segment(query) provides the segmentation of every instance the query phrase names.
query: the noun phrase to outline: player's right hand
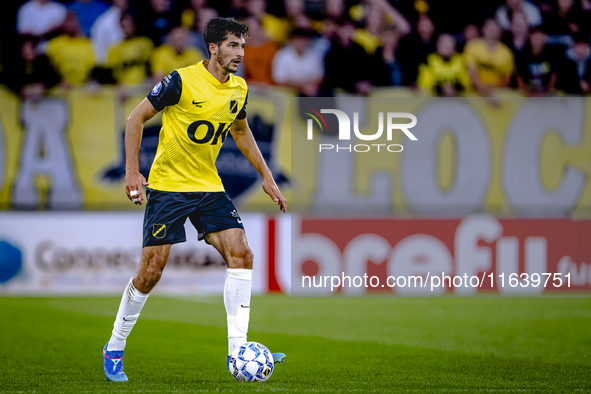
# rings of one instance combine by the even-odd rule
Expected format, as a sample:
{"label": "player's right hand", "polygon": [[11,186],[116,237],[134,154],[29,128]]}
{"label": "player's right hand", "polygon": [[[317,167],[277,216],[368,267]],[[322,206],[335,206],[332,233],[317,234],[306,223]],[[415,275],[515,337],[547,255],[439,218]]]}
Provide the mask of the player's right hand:
{"label": "player's right hand", "polygon": [[[149,184],[141,173],[137,172],[131,173],[126,173],[125,182],[126,194],[129,199],[136,205],[141,205],[144,203],[144,199],[143,186],[148,186]],[[137,194],[131,195],[131,191],[137,191]]]}

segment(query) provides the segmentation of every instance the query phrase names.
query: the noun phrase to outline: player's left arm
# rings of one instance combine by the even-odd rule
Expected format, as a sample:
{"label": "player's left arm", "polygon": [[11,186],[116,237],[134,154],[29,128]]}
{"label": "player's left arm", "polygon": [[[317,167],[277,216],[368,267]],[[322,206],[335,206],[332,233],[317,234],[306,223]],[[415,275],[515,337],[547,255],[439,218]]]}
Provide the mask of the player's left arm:
{"label": "player's left arm", "polygon": [[273,178],[272,174],[261,153],[250,129],[246,117],[242,119],[236,119],[231,126],[231,134],[240,150],[261,175],[263,179],[263,189],[279,206],[281,210],[286,213],[287,203]]}

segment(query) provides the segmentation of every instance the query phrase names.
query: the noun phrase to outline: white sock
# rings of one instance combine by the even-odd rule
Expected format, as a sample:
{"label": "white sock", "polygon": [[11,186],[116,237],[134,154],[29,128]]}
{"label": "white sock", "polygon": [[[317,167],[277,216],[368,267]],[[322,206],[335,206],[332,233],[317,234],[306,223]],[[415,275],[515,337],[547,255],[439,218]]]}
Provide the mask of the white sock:
{"label": "white sock", "polygon": [[141,293],[134,287],[132,278],[125,289],[116,318],[112,334],[107,346],[107,351],[120,350],[124,350],[126,343],[126,339],[134,326],[145,303],[149,295]]}
{"label": "white sock", "polygon": [[224,302],[227,314],[228,330],[228,354],[230,355],[235,347],[239,346],[247,342],[247,335],[249,320],[251,291],[252,269],[232,269],[228,268],[226,271],[226,277],[224,289]]}

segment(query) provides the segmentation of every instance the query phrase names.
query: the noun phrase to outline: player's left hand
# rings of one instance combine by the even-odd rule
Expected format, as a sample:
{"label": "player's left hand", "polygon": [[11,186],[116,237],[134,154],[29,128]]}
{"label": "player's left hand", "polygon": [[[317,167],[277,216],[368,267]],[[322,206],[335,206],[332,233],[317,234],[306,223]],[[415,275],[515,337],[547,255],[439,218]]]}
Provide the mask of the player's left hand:
{"label": "player's left hand", "polygon": [[277,202],[282,212],[286,213],[287,206],[287,202],[273,179],[269,177],[270,178],[264,180],[262,187],[265,192],[273,199],[273,201]]}

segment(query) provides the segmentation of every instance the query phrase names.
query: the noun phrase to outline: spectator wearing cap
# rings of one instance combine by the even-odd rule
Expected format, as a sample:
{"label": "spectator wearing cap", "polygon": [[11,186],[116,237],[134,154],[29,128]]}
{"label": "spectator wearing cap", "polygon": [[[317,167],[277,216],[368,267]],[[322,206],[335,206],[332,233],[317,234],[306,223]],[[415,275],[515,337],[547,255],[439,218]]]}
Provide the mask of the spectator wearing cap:
{"label": "spectator wearing cap", "polygon": [[53,31],[62,25],[66,19],[67,11],[66,7],[59,3],[49,0],[30,0],[19,7],[17,14],[17,32],[22,35],[28,35],[36,37],[41,37]]}
{"label": "spectator wearing cap", "polygon": [[419,71],[417,83],[419,87],[425,89],[438,96],[453,97],[467,90],[470,86],[470,80],[462,56],[456,52],[456,40],[451,34],[443,33],[438,36],[436,44],[436,52],[427,56],[427,63],[419,65]]}
{"label": "spectator wearing cap", "polygon": [[471,41],[466,45],[464,55],[470,79],[476,90],[481,95],[487,97],[491,96],[492,92],[492,88],[508,86],[512,75],[514,71],[514,59],[513,55],[507,46],[500,42],[501,29],[495,19],[487,19],[482,26],[483,38],[475,39]]}
{"label": "spectator wearing cap", "polygon": [[245,20],[250,30],[250,35],[246,40],[245,55],[243,59],[245,79],[250,83],[269,85],[274,83],[272,76],[273,59],[277,51],[277,45],[266,33],[259,21],[255,17],[250,17]]}
{"label": "spectator wearing cap", "polygon": [[538,26],[542,24],[542,16],[540,11],[536,5],[526,0],[507,0],[496,10],[495,17],[502,29],[506,30],[510,30],[510,22],[514,13],[521,12],[526,16],[529,26],[532,27]]}
{"label": "spectator wearing cap", "polygon": [[348,19],[341,19],[330,48],[326,54],[324,61],[324,78],[322,86],[323,95],[334,95],[335,89],[341,89],[349,93],[355,93],[364,95],[369,92],[369,74],[364,65],[368,64],[369,58],[363,47],[353,41],[353,36],[355,28],[352,20]]}
{"label": "spectator wearing cap", "polygon": [[291,33],[291,37],[287,45],[279,50],[275,55],[273,61],[273,80],[277,84],[294,89],[300,96],[314,97],[318,95],[320,85],[324,76],[324,69],[322,53],[313,47],[313,31],[302,29],[296,29]]}
{"label": "spectator wearing cap", "polygon": [[76,13],[69,11],[63,26],[63,33],[48,42],[46,53],[59,73],[64,83],[64,87],[74,84],[82,84],[87,82],[95,65],[93,49],[90,40],[83,35],[80,28]]}
{"label": "spectator wearing cap", "polygon": [[91,27],[99,16],[108,10],[109,6],[100,0],[74,0],[67,5],[68,10],[76,13],[83,34],[90,38],[91,32]]}
{"label": "spectator wearing cap", "polygon": [[400,36],[395,26],[388,26],[381,31],[380,36],[380,47],[377,48],[370,63],[372,65],[371,72],[371,79],[372,84],[379,87],[394,86],[398,86],[402,84],[403,80],[402,68],[400,58],[397,53],[400,39]]}
{"label": "spectator wearing cap", "polygon": [[11,77],[6,79],[5,84],[12,90],[26,100],[28,99],[37,100],[41,98],[46,90],[54,86],[60,82],[60,77],[52,65],[48,57],[42,54],[37,54],[36,47],[36,39],[30,38],[26,38],[22,43],[20,49],[20,56],[6,65],[6,73]]}
{"label": "spectator wearing cap", "polygon": [[204,59],[204,55],[199,49],[188,46],[188,31],[182,27],[176,27],[169,33],[167,43],[162,45],[154,50],[151,59],[151,66],[154,80],[158,81],[175,69],[189,66],[195,64]]}
{"label": "spectator wearing cap", "polygon": [[125,40],[110,49],[105,67],[112,70],[112,77],[117,84],[124,85],[137,85],[143,83],[147,77],[147,70],[153,47],[152,41],[146,37],[136,35],[137,26],[134,16],[130,13],[124,13],[120,19],[120,24],[125,36]]}
{"label": "spectator wearing cap", "polygon": [[120,22],[122,14],[129,8],[129,0],[112,0],[112,6],[106,11],[98,17],[92,26],[90,35],[93,45],[96,62],[98,65],[102,65],[106,62],[109,50],[113,46],[121,42],[126,38]]}
{"label": "spectator wearing cap", "polygon": [[431,18],[426,15],[420,15],[417,20],[416,25],[416,32],[408,36],[401,39],[398,54],[401,63],[403,80],[401,85],[410,86],[415,86],[418,73],[418,68],[421,63],[425,63],[428,55],[435,52],[435,26]]}
{"label": "spectator wearing cap", "polygon": [[525,96],[544,96],[554,92],[557,77],[556,72],[555,58],[546,45],[547,41],[546,33],[539,27],[533,29],[530,35],[529,43],[526,48],[516,57],[517,79],[518,88]]}

